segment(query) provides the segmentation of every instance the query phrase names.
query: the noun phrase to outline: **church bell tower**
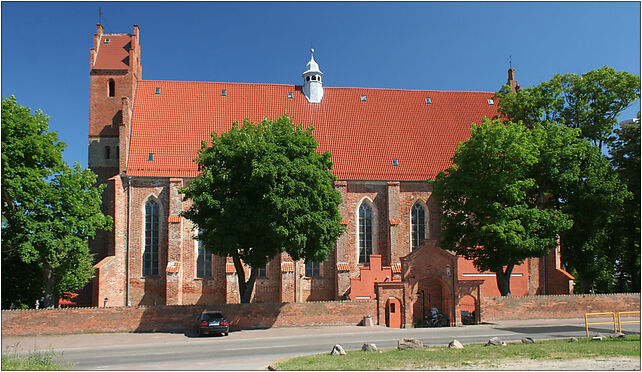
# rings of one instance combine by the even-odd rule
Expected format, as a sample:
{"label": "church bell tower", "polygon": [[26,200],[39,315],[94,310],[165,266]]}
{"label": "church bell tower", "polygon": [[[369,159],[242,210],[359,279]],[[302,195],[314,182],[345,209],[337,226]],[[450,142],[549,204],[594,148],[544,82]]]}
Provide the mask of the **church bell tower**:
{"label": "church bell tower", "polygon": [[309,102],[314,103],[320,103],[323,97],[323,93],[322,78],[323,73],[319,70],[319,66],[314,59],[314,49],[311,49],[311,57],[309,62],[307,63],[305,72],[303,72],[302,76],[304,80],[303,91],[305,95]]}

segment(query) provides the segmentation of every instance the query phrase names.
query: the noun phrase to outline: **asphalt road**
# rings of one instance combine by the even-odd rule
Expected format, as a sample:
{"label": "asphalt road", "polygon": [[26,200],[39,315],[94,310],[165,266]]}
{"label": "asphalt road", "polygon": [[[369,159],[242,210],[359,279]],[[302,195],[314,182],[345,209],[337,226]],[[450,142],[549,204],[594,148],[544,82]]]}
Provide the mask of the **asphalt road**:
{"label": "asphalt road", "polygon": [[[487,342],[489,338],[497,336],[506,341],[518,341],[527,336],[537,340],[576,337],[585,337],[584,319],[566,319],[562,320],[539,320],[505,321],[492,324],[445,328],[391,329],[379,326],[371,327],[314,327],[276,328],[265,330],[248,330],[232,332],[226,337],[197,337],[191,334],[150,333],[146,334],[92,334],[57,336],[2,337],[3,353],[14,349],[20,353],[39,349],[52,350],[74,365],[76,369],[139,370],[246,370],[265,369],[272,361],[291,356],[329,352],[334,344],[340,344],[347,350],[360,349],[363,343],[374,343],[380,348],[394,348],[400,338],[418,338],[426,345],[445,345],[455,338],[464,344]],[[640,334],[640,324],[623,324],[623,332],[629,334]],[[613,334],[613,328],[606,325],[592,325],[589,331]]]}

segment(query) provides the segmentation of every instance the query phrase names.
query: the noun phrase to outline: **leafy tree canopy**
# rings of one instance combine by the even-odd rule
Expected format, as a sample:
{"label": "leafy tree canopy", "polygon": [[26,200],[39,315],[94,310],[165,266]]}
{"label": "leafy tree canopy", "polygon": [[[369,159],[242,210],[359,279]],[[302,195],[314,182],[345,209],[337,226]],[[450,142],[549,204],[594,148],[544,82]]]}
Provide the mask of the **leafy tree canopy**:
{"label": "leafy tree canopy", "polygon": [[97,177],[89,170],[82,170],[78,164],[71,168],[63,162],[61,153],[65,145],[58,141],[56,132],[48,132],[48,117],[39,111],[32,115],[30,109],[17,104],[14,96],[2,100],[2,232],[3,292],[6,286],[9,292],[3,294],[3,305],[13,298],[18,302],[28,301],[24,296],[12,292],[9,282],[16,279],[6,277],[4,273],[19,272],[26,275],[35,272],[35,266],[39,269],[40,278],[30,275],[22,279],[30,282],[24,286],[31,289],[31,295],[40,294],[33,301],[44,294],[46,306],[53,306],[64,291],[74,291],[83,287],[93,275],[92,258],[88,248],[88,238],[93,237],[98,229],[111,229],[111,217],[103,215],[100,210],[102,187],[93,187]]}
{"label": "leafy tree canopy", "polygon": [[611,161],[620,177],[626,184],[632,194],[632,198],[624,204],[622,212],[614,220],[614,235],[618,236],[621,249],[618,256],[614,261],[616,265],[615,274],[617,280],[612,291],[623,292],[635,292],[640,290],[640,238],[641,234],[640,227],[641,194],[640,177],[641,172],[640,163],[641,136],[639,119],[641,115],[638,111],[638,122],[623,126],[616,131],[617,136],[610,149]]}
{"label": "leafy tree canopy", "polygon": [[[579,290],[585,292],[592,290],[607,292],[614,290],[615,281],[619,282],[619,288],[629,287],[617,276],[631,278],[639,273],[639,244],[636,255],[632,250],[639,238],[631,227],[625,232],[621,225],[631,221],[639,226],[639,214],[629,208],[631,195],[627,190],[639,195],[639,159],[630,158],[612,153],[611,165],[605,158],[604,148],[618,147],[623,155],[635,144],[624,145],[632,136],[622,137],[626,132],[616,130],[618,115],[640,98],[640,77],[626,72],[619,72],[607,66],[581,75],[569,74],[555,75],[551,80],[515,93],[506,85],[496,95],[499,99],[498,110],[505,119],[516,121],[520,120],[532,128],[540,125],[549,126],[562,126],[579,129],[582,137],[588,139],[598,150],[581,163],[581,181],[570,188],[560,192],[561,208],[573,218],[574,226],[562,235],[561,242],[564,262],[578,277],[580,285]],[[636,181],[624,183],[628,173],[636,172]],[[617,173],[612,169],[613,165],[619,169]]]}
{"label": "leafy tree canopy", "polygon": [[[198,237],[210,251],[218,255],[232,257],[237,271],[241,301],[246,303],[250,301],[258,268],[263,266],[281,252],[287,252],[294,260],[303,259],[319,262],[326,260],[336,240],[343,231],[337,206],[341,203],[341,195],[333,188],[334,175],[330,172],[332,165],[330,152],[321,154],[316,151],[318,143],[312,135],[312,127],[305,129],[301,126],[295,126],[286,115],[275,120],[265,119],[258,123],[245,120],[241,127],[235,122],[229,132],[219,135],[213,132],[211,143],[203,142],[197,161],[201,174],[182,190],[185,200],[192,200],[192,206],[182,214],[199,227]],[[250,277],[246,282],[243,262],[251,267]]]}
{"label": "leafy tree canopy", "polygon": [[502,295],[510,295],[510,275],[515,265],[521,264],[526,258],[544,256],[557,244],[558,236],[573,226],[572,216],[563,211],[564,196],[586,179],[583,170],[586,159],[596,155],[597,149],[578,136],[578,130],[560,126],[549,126],[537,125],[529,128],[521,123],[485,119],[480,126],[471,125],[472,134],[468,141],[459,145],[449,168],[439,173],[433,182],[435,194],[442,206],[442,247],[471,260],[478,270],[496,272],[498,287]]}
{"label": "leafy tree canopy", "polygon": [[618,71],[606,66],[597,70],[593,70],[581,75],[571,74],[557,74],[549,81],[521,90],[517,93],[512,92],[508,86],[504,86],[496,95],[499,99],[498,111],[506,118],[515,122],[522,121],[529,127],[545,121],[581,129],[581,136],[588,139],[602,151],[603,145],[611,144],[614,139],[612,135],[617,123],[618,115],[640,98],[640,77],[624,71]]}

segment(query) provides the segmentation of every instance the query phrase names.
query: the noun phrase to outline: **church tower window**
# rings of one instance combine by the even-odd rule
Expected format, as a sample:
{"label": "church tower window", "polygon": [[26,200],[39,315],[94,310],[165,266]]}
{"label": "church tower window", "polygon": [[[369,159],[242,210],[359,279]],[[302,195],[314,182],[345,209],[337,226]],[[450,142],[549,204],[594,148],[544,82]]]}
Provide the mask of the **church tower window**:
{"label": "church tower window", "polygon": [[105,159],[107,159],[107,160],[111,158],[111,150],[109,146],[106,146],[105,149]]}
{"label": "church tower window", "polygon": [[115,82],[113,79],[109,79],[108,84],[108,93],[109,97],[114,97],[115,95]]}
{"label": "church tower window", "polygon": [[369,258],[373,251],[373,215],[371,206],[367,202],[363,202],[359,209],[359,263],[369,263]]}
{"label": "church tower window", "polygon": [[159,257],[159,208],[158,204],[155,200],[151,199],[145,203],[145,241],[143,257],[143,276],[147,276],[158,275]]}

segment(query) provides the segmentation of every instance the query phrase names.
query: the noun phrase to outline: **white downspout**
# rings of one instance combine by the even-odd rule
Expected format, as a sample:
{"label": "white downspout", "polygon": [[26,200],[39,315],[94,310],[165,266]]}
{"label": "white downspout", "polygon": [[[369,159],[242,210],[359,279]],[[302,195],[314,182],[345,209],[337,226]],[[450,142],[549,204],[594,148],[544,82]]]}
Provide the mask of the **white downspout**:
{"label": "white downspout", "polygon": [[126,290],[126,306],[131,307],[130,292],[130,244],[131,222],[131,197],[132,177],[127,175],[128,182],[127,193],[128,204],[127,209],[127,260],[126,267],[127,265]]}

